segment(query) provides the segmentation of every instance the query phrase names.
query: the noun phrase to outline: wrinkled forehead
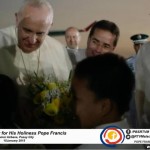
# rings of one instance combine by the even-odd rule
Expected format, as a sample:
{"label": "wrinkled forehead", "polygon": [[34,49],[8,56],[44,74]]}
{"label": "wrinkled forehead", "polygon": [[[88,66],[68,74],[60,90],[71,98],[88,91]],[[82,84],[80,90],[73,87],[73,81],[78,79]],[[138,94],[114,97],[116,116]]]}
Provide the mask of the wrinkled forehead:
{"label": "wrinkled forehead", "polygon": [[52,24],[53,20],[53,11],[51,10],[47,7],[43,5],[44,6],[38,6],[40,7],[29,5],[25,7],[24,8],[19,14],[19,20],[20,18],[19,22],[20,21],[26,18],[27,18],[37,21],[42,21],[44,23],[48,23]]}

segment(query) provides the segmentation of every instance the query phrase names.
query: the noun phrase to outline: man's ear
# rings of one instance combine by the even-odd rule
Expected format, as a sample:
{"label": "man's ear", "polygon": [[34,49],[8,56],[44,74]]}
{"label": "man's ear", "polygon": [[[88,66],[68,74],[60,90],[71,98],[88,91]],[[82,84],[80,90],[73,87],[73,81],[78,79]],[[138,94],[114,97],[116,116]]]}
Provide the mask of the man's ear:
{"label": "man's ear", "polygon": [[53,21],[49,26],[47,34],[51,31],[51,27],[53,26]]}
{"label": "man's ear", "polygon": [[79,43],[81,40],[81,36],[79,31]]}

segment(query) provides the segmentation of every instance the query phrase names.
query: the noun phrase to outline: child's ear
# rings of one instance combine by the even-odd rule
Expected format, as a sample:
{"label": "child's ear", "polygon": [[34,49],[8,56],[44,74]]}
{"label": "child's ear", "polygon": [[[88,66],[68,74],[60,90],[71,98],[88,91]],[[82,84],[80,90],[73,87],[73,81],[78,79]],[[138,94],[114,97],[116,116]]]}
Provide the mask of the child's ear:
{"label": "child's ear", "polygon": [[109,99],[105,99],[103,103],[103,110],[106,114],[109,113],[111,112],[109,111],[111,111],[113,106],[112,105],[112,101]]}
{"label": "child's ear", "polygon": [[113,107],[112,104],[111,100],[107,98],[108,99],[99,100],[99,106],[101,111],[101,115],[105,116],[110,113]]}

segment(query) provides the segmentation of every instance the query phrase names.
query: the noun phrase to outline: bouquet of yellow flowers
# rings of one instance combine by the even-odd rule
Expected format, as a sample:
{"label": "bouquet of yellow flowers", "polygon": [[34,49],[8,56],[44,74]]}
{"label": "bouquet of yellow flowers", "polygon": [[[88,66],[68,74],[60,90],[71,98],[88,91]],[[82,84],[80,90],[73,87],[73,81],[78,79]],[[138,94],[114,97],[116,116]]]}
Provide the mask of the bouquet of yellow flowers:
{"label": "bouquet of yellow flowers", "polygon": [[29,91],[33,100],[33,103],[35,110],[34,112],[37,119],[36,119],[34,127],[41,128],[73,128],[74,125],[72,123],[74,122],[75,118],[75,116],[72,110],[71,92],[70,91],[70,81],[59,81],[54,77],[44,78],[46,77],[39,77],[35,74],[31,79],[29,87]]}

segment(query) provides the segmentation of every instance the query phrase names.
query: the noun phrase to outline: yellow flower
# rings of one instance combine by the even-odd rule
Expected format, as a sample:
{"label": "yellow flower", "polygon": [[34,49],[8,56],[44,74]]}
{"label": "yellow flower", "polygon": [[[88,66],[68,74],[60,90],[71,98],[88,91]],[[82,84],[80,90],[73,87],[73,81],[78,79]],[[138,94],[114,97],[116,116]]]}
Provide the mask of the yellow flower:
{"label": "yellow flower", "polygon": [[[31,78],[33,80],[30,85],[29,87],[29,91],[31,94],[34,104],[38,104],[34,109],[34,114],[35,118],[39,120],[39,122],[37,121],[38,122],[40,127],[43,126],[43,122],[45,125],[45,121],[50,121],[51,119],[51,122],[47,124],[49,125],[53,127],[65,127],[69,125],[72,121],[74,119],[72,116],[72,111],[70,105],[72,105],[71,100],[70,88],[70,83],[69,83],[66,81],[60,81],[56,79],[58,78],[49,77],[51,78],[40,77],[35,74],[36,75]],[[42,117],[42,113],[44,113],[49,116],[47,117]]]}
{"label": "yellow flower", "polygon": [[49,90],[51,90],[57,88],[57,87],[56,83],[52,82],[53,83],[48,83],[47,86]]}
{"label": "yellow flower", "polygon": [[44,90],[40,93],[41,101],[44,101],[50,98],[49,91],[50,90]]}
{"label": "yellow flower", "polygon": [[60,103],[60,99],[58,98],[56,98],[52,100],[52,104],[53,102],[59,109]]}
{"label": "yellow flower", "polygon": [[44,111],[47,115],[52,116],[56,116],[54,115],[58,114],[59,108],[55,103],[49,103],[45,105]]}

